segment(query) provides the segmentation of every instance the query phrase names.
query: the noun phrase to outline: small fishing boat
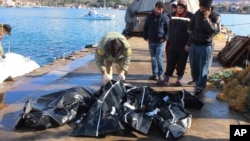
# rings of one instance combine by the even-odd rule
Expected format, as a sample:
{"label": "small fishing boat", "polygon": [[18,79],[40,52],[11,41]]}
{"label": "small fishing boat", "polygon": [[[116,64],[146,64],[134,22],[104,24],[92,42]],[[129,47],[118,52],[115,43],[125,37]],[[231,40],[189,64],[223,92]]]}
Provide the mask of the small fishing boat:
{"label": "small fishing boat", "polygon": [[10,52],[7,52],[4,57],[0,56],[0,83],[4,82],[6,79],[11,78],[15,78],[15,77],[24,75],[40,67],[36,62],[32,60],[28,57],[25,57],[19,54],[14,53]]}
{"label": "small fishing boat", "polygon": [[91,10],[90,12],[89,10],[89,13],[83,16],[83,19],[86,20],[112,20],[116,17],[115,16],[114,14],[104,13],[99,13],[95,10]]}

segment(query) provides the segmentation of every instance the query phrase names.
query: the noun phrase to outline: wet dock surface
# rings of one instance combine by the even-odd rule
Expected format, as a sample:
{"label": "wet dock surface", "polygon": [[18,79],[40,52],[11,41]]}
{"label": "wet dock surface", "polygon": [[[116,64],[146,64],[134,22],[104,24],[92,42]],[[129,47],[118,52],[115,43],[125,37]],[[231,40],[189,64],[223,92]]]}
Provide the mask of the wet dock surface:
{"label": "wet dock surface", "polygon": [[[72,130],[70,126],[66,125],[57,128],[53,128],[41,131],[32,131],[16,130],[14,129],[15,123],[22,112],[25,102],[29,99],[35,99],[42,95],[76,86],[88,86],[94,89],[98,89],[103,85],[101,73],[100,73],[95,64],[93,50],[95,49],[88,49],[88,53],[78,53],[83,55],[79,55],[75,60],[67,61],[59,61],[54,63],[55,65],[46,66],[22,77],[13,80],[15,82],[6,82],[0,85],[2,96],[2,105],[0,113],[0,140],[26,141],[30,140],[34,141],[35,140],[66,141],[83,140],[89,141],[96,140],[114,140],[118,141],[133,140],[139,141],[142,140],[165,140],[164,136],[160,134],[157,127],[152,127],[147,136],[134,131],[126,131],[126,130],[100,138],[84,137],[70,137],[69,135]],[[201,110],[185,109],[192,114],[192,124],[183,137],[178,140],[183,141],[213,141],[229,141],[229,129],[231,125],[249,124],[250,121],[244,118],[242,113],[231,110],[228,106],[228,103],[217,100],[216,96],[219,90],[215,89],[207,89],[201,99],[204,104]],[[192,92],[194,91],[194,86],[186,85],[191,79],[189,64],[188,64],[183,78],[184,86],[180,87],[162,87],[156,85],[156,81],[148,80],[148,78],[151,74],[151,68],[150,57],[147,44],[141,37],[132,37],[128,39],[132,46],[133,52],[133,56],[127,77],[125,82],[137,86],[150,86],[157,91],[177,91],[185,89],[186,90]],[[223,69],[223,67],[217,61],[215,56],[210,73]],[[216,41],[214,56],[222,48],[224,47],[226,41]],[[173,83],[177,80],[175,75],[169,79]],[[115,74],[114,79],[117,79],[117,74]],[[40,73],[44,71],[45,73]]]}

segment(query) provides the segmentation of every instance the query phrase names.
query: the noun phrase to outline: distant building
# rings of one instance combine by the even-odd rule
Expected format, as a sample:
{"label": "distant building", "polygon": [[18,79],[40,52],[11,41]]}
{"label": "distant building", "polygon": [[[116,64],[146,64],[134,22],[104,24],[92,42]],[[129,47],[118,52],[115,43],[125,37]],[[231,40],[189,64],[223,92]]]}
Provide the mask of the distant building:
{"label": "distant building", "polygon": [[228,11],[225,6],[215,6],[215,10],[220,13],[223,13],[228,12]]}
{"label": "distant building", "polygon": [[15,7],[15,2],[11,0],[1,0],[1,2],[0,2],[2,6],[13,7]]}
{"label": "distant building", "polygon": [[230,12],[233,13],[238,13],[240,11],[240,7],[238,5],[234,4],[233,3],[230,7]]}
{"label": "distant building", "polygon": [[7,6],[14,7],[15,7],[15,2],[11,0],[7,0]]}

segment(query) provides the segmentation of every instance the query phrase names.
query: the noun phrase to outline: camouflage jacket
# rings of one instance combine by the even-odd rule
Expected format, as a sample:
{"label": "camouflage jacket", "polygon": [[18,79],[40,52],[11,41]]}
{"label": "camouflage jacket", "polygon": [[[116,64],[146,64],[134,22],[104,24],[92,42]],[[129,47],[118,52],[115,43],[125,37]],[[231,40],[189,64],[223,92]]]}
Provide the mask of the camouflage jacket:
{"label": "camouflage jacket", "polygon": [[[106,59],[109,61],[114,63],[121,62],[123,71],[124,70],[127,71],[129,67],[132,54],[131,46],[130,45],[125,36],[118,32],[110,32],[104,36],[99,43],[96,49],[95,57],[96,63],[101,72],[107,71],[106,70],[106,68],[104,64],[104,60]],[[122,43],[122,47],[121,52],[118,56],[114,57],[113,57],[108,49],[111,40],[115,39],[118,38]]]}

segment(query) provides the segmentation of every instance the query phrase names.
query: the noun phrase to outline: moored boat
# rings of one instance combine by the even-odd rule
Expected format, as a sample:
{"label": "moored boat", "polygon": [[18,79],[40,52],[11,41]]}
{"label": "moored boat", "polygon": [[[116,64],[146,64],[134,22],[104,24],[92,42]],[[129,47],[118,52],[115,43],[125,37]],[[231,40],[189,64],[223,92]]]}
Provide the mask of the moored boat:
{"label": "moored boat", "polygon": [[114,14],[104,13],[98,13],[97,11],[93,10],[91,11],[89,11],[89,13],[83,16],[83,19],[86,20],[111,20],[115,18],[115,15]]}

